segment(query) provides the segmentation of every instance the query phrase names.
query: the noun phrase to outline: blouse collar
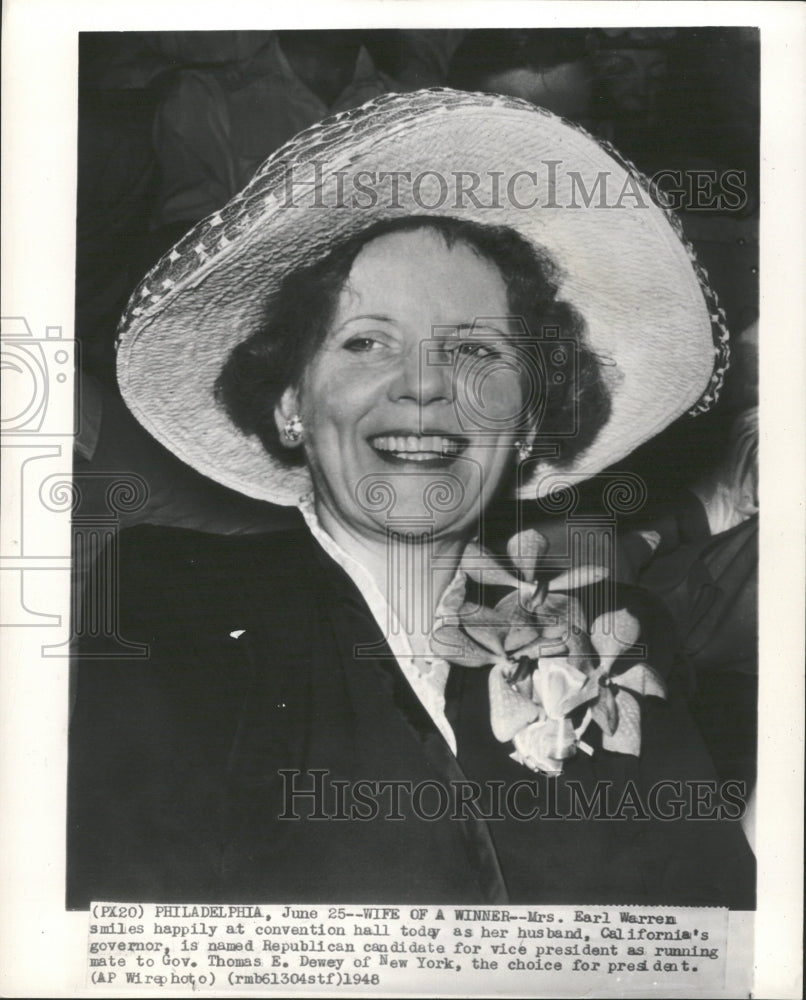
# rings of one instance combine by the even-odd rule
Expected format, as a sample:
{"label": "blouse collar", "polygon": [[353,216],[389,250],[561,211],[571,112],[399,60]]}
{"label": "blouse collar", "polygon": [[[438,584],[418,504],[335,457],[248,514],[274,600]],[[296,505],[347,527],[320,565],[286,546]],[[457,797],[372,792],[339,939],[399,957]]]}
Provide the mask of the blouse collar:
{"label": "blouse collar", "polygon": [[[322,525],[315,511],[312,492],[300,497],[297,505],[313,537],[330,558],[346,572],[356,585],[378,625],[391,651],[397,660],[404,675],[454,753],[457,751],[455,734],[445,714],[445,692],[450,666],[445,659],[435,656],[423,658],[415,656],[406,633],[401,627],[399,620],[369,571],[332,538]],[[457,588],[465,589],[466,574],[458,568],[452,581],[443,593],[435,613],[435,624],[449,612],[446,602],[449,595],[455,595]]]}

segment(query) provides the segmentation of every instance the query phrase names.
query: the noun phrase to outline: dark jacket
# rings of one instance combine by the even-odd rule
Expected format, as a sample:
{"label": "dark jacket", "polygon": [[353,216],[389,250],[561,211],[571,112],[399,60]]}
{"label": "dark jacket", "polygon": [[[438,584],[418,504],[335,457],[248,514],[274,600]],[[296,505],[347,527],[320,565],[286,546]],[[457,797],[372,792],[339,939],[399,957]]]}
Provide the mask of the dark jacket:
{"label": "dark jacket", "polygon": [[[209,902],[375,902],[610,903],[753,906],[753,858],[736,821],[634,819],[628,807],[618,818],[554,819],[568,812],[572,780],[592,799],[597,782],[606,782],[611,808],[632,782],[644,806],[653,783],[715,777],[698,736],[678,701],[643,700],[644,748],[640,759],[602,751],[573,758],[560,781],[538,777],[512,761],[490,731],[486,671],[452,667],[445,708],[457,735],[458,760],[412,691],[355,585],[304,529],[237,538],[142,526],[120,535],[120,625],[122,638],[150,646],[146,659],[106,659],[90,642],[82,645],[70,742],[68,828],[68,907],[86,907],[91,900]],[[471,781],[482,789],[474,804],[457,807],[456,797],[473,795]],[[320,796],[304,795],[319,782]]]}

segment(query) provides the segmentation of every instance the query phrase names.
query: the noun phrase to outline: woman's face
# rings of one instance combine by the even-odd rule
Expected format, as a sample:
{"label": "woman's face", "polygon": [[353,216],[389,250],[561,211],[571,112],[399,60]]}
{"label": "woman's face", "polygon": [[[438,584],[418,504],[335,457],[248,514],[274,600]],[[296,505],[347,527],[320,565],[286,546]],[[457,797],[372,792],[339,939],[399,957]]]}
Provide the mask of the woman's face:
{"label": "woman's face", "polygon": [[475,534],[481,514],[514,459],[513,439],[526,407],[522,361],[513,343],[505,284],[498,269],[463,243],[449,248],[437,232],[425,229],[379,236],[360,251],[338,300],[331,327],[296,390],[287,390],[277,414],[279,423],[298,411],[304,427],[304,446],[314,485],[317,509],[326,527],[339,526],[368,537],[393,530],[443,536]]}

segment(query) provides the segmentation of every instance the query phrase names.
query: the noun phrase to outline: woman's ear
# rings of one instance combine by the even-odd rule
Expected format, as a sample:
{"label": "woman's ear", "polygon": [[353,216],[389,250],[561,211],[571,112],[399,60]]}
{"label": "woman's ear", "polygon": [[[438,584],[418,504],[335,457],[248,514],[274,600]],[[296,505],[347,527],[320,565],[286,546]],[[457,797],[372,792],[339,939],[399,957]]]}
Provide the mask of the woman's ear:
{"label": "woman's ear", "polygon": [[288,387],[281,396],[274,409],[274,417],[280,441],[284,447],[296,448],[301,445],[303,437],[303,427],[298,413],[299,405],[298,394],[296,388]]}

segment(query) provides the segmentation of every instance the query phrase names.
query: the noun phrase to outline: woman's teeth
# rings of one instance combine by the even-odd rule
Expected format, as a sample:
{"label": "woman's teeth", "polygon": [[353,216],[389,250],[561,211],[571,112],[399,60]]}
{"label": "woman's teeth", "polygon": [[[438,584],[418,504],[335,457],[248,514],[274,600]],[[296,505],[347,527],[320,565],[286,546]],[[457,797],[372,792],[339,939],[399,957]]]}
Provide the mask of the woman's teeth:
{"label": "woman's teeth", "polygon": [[375,450],[392,453],[399,459],[414,461],[426,461],[459,454],[464,446],[459,439],[437,435],[384,435],[371,438],[370,443]]}

